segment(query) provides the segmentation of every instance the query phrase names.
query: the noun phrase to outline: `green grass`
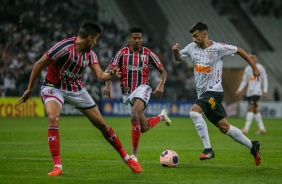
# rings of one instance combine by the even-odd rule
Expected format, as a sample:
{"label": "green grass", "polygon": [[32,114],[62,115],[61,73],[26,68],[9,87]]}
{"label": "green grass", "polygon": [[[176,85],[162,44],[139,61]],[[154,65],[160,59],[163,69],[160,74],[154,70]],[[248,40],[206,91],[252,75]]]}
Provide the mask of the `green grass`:
{"label": "green grass", "polygon": [[[139,174],[133,173],[121,160],[116,152],[104,139],[100,132],[91,125],[85,117],[62,117],[60,121],[61,153],[64,174],[57,177],[50,177],[46,174],[53,169],[53,164],[47,142],[47,118],[6,118],[0,117],[0,184],[44,183],[69,184],[93,183],[114,184],[125,184],[129,183],[140,184],[197,184],[206,183],[210,184],[217,183],[248,183],[265,184],[282,183],[282,153],[281,148],[282,138],[281,134],[282,130],[281,119],[264,119],[265,125],[268,131],[267,135],[256,135],[257,125],[253,121],[248,137],[253,140],[259,140],[262,145],[261,153],[262,159],[261,165],[255,167],[253,158],[248,148],[235,142],[227,136],[219,132],[212,124],[208,123],[211,142],[216,155],[214,159],[203,161],[198,159],[203,149],[202,143],[196,132],[192,121],[188,118],[172,118],[173,122],[172,126],[168,127],[161,123],[141,136],[139,151],[139,161],[144,171]],[[131,127],[129,117],[117,118],[105,118],[118,135],[127,151],[131,153]],[[179,154],[180,162],[176,168],[163,168],[159,162],[159,156],[165,149],[173,149]],[[244,119],[229,118],[230,123],[240,128],[244,125]]]}

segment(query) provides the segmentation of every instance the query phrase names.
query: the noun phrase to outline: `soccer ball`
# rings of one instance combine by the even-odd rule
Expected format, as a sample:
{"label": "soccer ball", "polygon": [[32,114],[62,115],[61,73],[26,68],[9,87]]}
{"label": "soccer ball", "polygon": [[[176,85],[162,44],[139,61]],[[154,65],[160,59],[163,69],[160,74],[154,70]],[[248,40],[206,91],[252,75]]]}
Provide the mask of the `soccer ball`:
{"label": "soccer ball", "polygon": [[175,151],[171,150],[165,150],[165,152],[164,150],[160,156],[160,162],[163,167],[176,167],[178,165],[179,161],[179,157],[177,153]]}

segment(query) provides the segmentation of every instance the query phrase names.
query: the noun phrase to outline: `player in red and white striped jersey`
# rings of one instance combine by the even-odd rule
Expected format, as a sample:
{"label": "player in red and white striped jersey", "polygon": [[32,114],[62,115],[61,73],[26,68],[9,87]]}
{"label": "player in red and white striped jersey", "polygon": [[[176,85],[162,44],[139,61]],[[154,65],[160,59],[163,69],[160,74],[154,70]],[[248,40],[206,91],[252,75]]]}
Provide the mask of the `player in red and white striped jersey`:
{"label": "player in red and white striped jersey", "polygon": [[48,130],[48,141],[55,168],[47,175],[52,176],[62,175],[62,166],[60,154],[59,120],[61,111],[65,100],[67,101],[81,111],[90,121],[95,127],[99,129],[107,141],[114,147],[126,164],[130,167],[133,172],[141,172],[142,170],[141,166],[128,155],[124,149],[118,137],[110,126],[106,123],[94,101],[84,87],[81,75],[85,68],[89,67],[97,78],[99,80],[105,81],[120,75],[119,69],[114,68],[108,73],[104,73],[101,69],[96,55],[92,50],[101,32],[101,27],[97,24],[91,21],[87,21],[82,23],[78,33],[78,37],[68,38],[58,43],[48,51],[35,63],[32,71],[27,89],[19,101],[19,103],[25,103],[29,98],[34,87],[35,82],[43,69],[47,66],[47,73],[41,90],[42,100],[44,104],[49,123]]}
{"label": "player in red and white striped jersey", "polygon": [[[154,127],[156,125],[161,121],[165,121],[168,126],[172,123],[171,122],[167,115],[167,110],[163,109],[160,115],[147,119],[146,119],[144,111],[149,100],[151,95],[152,89],[149,85],[148,76],[149,78],[149,64],[153,65],[161,74],[161,80],[158,86],[153,93],[158,98],[163,96],[165,82],[167,77],[167,73],[157,55],[148,48],[142,46],[142,28],[139,26],[134,26],[130,28],[130,39],[129,37],[130,44],[125,46],[118,51],[116,55],[112,59],[106,71],[112,70],[113,68],[118,67],[121,72],[121,77],[120,81],[124,104],[126,105],[131,115],[132,133],[132,158],[137,159],[137,153],[140,136],[141,132],[143,133]],[[106,86],[103,93],[106,96],[110,97],[110,82],[106,81]]]}

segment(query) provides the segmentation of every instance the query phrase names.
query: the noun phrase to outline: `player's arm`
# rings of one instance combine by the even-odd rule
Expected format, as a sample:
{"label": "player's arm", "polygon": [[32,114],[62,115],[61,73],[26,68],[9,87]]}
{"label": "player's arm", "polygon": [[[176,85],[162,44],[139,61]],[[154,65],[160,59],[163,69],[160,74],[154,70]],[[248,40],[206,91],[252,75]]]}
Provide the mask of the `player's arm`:
{"label": "player's arm", "polygon": [[258,78],[256,79],[259,80],[260,72],[258,68],[257,68],[255,63],[254,63],[250,57],[245,51],[244,49],[238,47],[237,50],[237,54],[239,54],[244,60],[248,62],[248,63],[251,67],[252,68],[254,77]]}
{"label": "player's arm", "polygon": [[154,92],[152,93],[155,94],[157,98],[161,98],[163,96],[164,88],[165,83],[167,78],[167,73],[164,67],[162,65],[159,69],[158,67],[158,70],[161,74],[161,80],[158,86]]}
{"label": "player's arm", "polygon": [[[105,81],[105,87],[103,91],[103,95],[108,97],[109,98],[110,98],[111,88],[110,84],[110,80],[106,80],[108,81]],[[105,69],[105,73],[109,73],[110,71],[114,69],[114,67],[113,67],[109,64],[106,70]]]}
{"label": "player's arm", "polygon": [[33,91],[36,80],[40,74],[42,70],[46,67],[51,64],[51,62],[48,57],[47,57],[45,53],[34,65],[31,73],[29,81],[27,90],[25,91],[23,95],[19,101],[20,104],[26,102],[26,100],[28,100],[30,96],[32,91]]}
{"label": "player's arm", "polygon": [[172,48],[173,54],[176,61],[182,61],[181,57],[180,52],[179,53],[180,48],[178,43],[176,43]]}
{"label": "player's arm", "polygon": [[263,84],[262,88],[263,87],[262,91],[263,89],[262,98],[263,99],[265,99],[268,91],[268,80],[266,72],[264,66],[261,71],[261,76]]}
{"label": "player's arm", "polygon": [[247,68],[247,66],[244,71],[244,72],[241,83],[240,84],[236,92],[236,95],[239,96],[241,92],[246,86],[248,83]]}
{"label": "player's arm", "polygon": [[102,71],[102,70],[99,64],[93,64],[89,66],[91,67],[90,68],[96,78],[100,81],[105,81],[109,80],[114,77],[120,77],[120,74],[119,69],[115,68],[111,69],[108,73]]}

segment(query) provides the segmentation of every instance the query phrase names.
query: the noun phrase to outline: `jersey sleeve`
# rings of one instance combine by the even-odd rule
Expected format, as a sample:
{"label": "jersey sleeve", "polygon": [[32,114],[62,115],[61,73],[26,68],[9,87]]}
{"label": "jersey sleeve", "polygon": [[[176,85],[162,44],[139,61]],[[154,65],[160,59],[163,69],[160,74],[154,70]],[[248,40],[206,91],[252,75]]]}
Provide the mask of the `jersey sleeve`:
{"label": "jersey sleeve", "polygon": [[152,65],[156,68],[161,68],[159,67],[163,66],[161,62],[156,54],[152,52],[150,52],[149,57],[149,62],[153,64]]}
{"label": "jersey sleeve", "polygon": [[95,52],[94,51],[90,51],[89,56],[89,65],[98,64],[100,64],[98,62],[98,58]]}
{"label": "jersey sleeve", "polygon": [[180,55],[180,58],[183,59],[191,56],[191,52],[192,44],[191,42],[190,44],[186,46],[186,47],[179,51]]}
{"label": "jersey sleeve", "polygon": [[115,56],[111,59],[110,64],[112,67],[116,67],[118,64],[120,60],[120,59],[124,54],[122,50],[123,49],[119,50]]}
{"label": "jersey sleeve", "polygon": [[248,72],[247,70],[248,70],[247,66],[244,71],[244,73],[242,79],[242,80],[237,91],[241,92],[245,87],[248,83],[248,74],[247,76]]}
{"label": "jersey sleeve", "polygon": [[268,92],[268,80],[266,72],[264,67],[261,65],[261,72],[260,70],[261,76],[260,74],[263,84],[262,88],[263,86],[263,92],[266,93]]}
{"label": "jersey sleeve", "polygon": [[69,53],[68,47],[70,43],[73,43],[73,40],[68,38],[66,39],[65,39],[57,43],[50,49],[45,53],[46,55],[52,63],[56,62],[57,61],[62,57],[66,56],[67,58],[66,54]]}
{"label": "jersey sleeve", "polygon": [[217,47],[221,58],[222,57],[230,55],[233,56],[236,54],[238,48],[236,46],[224,44],[225,43],[218,43],[218,46]]}

